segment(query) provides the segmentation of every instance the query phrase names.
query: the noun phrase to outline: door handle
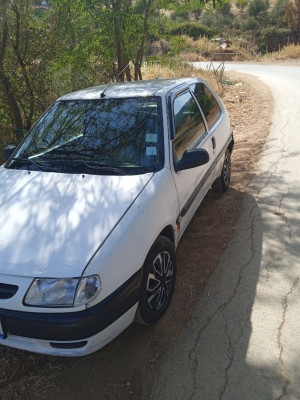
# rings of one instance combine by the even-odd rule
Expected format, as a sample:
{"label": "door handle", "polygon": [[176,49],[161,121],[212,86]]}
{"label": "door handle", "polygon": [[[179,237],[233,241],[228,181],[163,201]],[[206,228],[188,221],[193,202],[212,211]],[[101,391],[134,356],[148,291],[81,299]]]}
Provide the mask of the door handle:
{"label": "door handle", "polygon": [[211,141],[212,139],[212,145],[214,150],[216,147],[216,141],[214,137],[212,137]]}

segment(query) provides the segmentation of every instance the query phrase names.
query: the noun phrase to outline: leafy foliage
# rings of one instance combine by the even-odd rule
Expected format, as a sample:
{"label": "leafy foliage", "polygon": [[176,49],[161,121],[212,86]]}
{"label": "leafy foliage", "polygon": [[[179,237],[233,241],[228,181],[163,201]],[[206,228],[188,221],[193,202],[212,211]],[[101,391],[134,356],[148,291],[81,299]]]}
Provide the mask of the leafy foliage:
{"label": "leafy foliage", "polygon": [[[49,91],[49,77],[47,73],[49,61],[52,59],[54,51],[54,37],[49,20],[43,14],[37,17],[30,0],[26,0],[10,2],[6,0],[2,2],[1,9],[2,14],[0,35],[1,39],[0,76],[0,85],[2,89],[0,96],[0,105],[2,113],[10,115],[10,122],[8,126],[16,129],[17,138],[21,138],[23,131],[29,129],[33,121],[41,112],[45,108]],[[5,119],[1,119],[0,125],[6,125]]]}
{"label": "leafy foliage", "polygon": [[285,11],[286,5],[288,0],[277,0],[271,12],[271,20],[273,24],[275,24],[280,27],[285,25],[284,18]]}
{"label": "leafy foliage", "polygon": [[236,6],[241,9],[244,9],[247,5],[247,1],[245,0],[237,0],[236,2]]}
{"label": "leafy foliage", "polygon": [[247,16],[252,17],[258,18],[259,14],[263,13],[267,11],[269,7],[269,0],[251,0],[251,1],[248,6],[247,11]]}
{"label": "leafy foliage", "polygon": [[259,23],[255,17],[253,16],[249,16],[251,17],[248,17],[241,22],[240,25],[242,31],[251,31],[258,30],[259,28]]}
{"label": "leafy foliage", "polygon": [[[160,28],[160,9],[185,12],[198,10],[208,3],[212,8],[228,0],[183,0],[180,4],[174,0],[51,0],[50,7],[43,7],[39,0],[3,0],[0,4],[1,19],[0,32],[0,84],[2,89],[0,93],[0,130],[15,129],[18,138],[20,139],[24,131],[29,129],[39,114],[58,96],[81,87],[109,81],[113,79],[121,80],[142,79],[141,68],[147,40],[157,34]],[[194,30],[193,34],[198,35],[193,26]]]}
{"label": "leafy foliage", "polygon": [[270,52],[278,51],[286,42],[291,35],[291,31],[289,29],[285,28],[278,28],[274,26],[262,29],[260,33],[260,46],[262,51],[265,52],[269,51]]}
{"label": "leafy foliage", "polygon": [[214,31],[214,30],[207,26],[203,24],[191,22],[185,22],[178,24],[170,29],[169,33],[172,35],[187,35],[191,37],[195,40],[199,38],[201,36],[205,36],[209,38],[213,37]]}
{"label": "leafy foliage", "polygon": [[[189,51],[200,57],[206,56],[209,52],[208,39],[205,46],[200,46],[199,41],[213,36],[243,36],[243,43],[248,41],[262,51],[269,49],[276,49],[299,34],[300,9],[299,0],[278,0],[269,16],[269,0],[251,0],[246,11],[246,17],[239,21],[234,17],[228,0],[136,0],[52,0],[47,7],[42,6],[41,0],[1,0],[0,8],[0,134],[6,133],[5,141],[10,139],[13,135],[19,140],[43,111],[58,97],[66,93],[80,88],[118,80],[142,79],[142,67],[145,54],[153,60],[159,60],[161,65],[180,53]],[[237,5],[242,10],[246,5],[246,0],[237,0]],[[275,24],[283,30],[271,29],[270,23]],[[210,43],[216,51],[217,45]]]}
{"label": "leafy foliage", "polygon": [[285,10],[284,19],[292,30],[298,34],[300,34],[300,0],[289,0],[287,4],[286,5]]}

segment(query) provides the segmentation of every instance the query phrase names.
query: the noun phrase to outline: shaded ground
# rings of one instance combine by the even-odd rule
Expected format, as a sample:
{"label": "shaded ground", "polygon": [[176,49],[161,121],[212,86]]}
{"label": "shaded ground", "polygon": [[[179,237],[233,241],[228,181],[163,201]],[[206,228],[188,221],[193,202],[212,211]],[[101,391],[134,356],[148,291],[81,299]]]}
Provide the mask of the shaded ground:
{"label": "shaded ground", "polygon": [[231,187],[225,195],[209,192],[196,214],[182,239],[177,252],[178,262],[177,286],[168,312],[156,325],[149,327],[133,325],[108,346],[94,354],[84,358],[70,359],[54,358],[17,351],[0,347],[0,400],[21,399],[69,399],[146,400],[153,380],[166,351],[186,323],[192,317],[194,307],[217,264],[224,250],[228,245],[234,233],[237,220],[239,216],[245,191],[255,171],[255,164],[266,139],[270,125],[273,107],[271,95],[267,87],[254,78],[243,77],[243,83],[240,77],[229,75],[233,84],[228,86],[224,100],[230,114],[236,142],[232,160],[232,180]]}

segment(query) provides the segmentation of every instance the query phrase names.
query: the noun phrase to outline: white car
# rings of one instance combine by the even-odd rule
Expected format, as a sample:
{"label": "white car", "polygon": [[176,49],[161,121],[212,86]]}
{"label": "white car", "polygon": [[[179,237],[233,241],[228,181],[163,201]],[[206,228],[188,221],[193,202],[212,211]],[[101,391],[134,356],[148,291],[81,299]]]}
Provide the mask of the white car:
{"label": "white car", "polygon": [[0,167],[0,344],[40,353],[64,356],[76,356],[85,355],[98,350],[118,335],[135,320],[144,324],[152,324],[161,317],[169,305],[175,285],[176,269],[175,250],[184,231],[209,188],[223,192],[229,187],[231,166],[230,157],[234,143],[228,115],[219,97],[201,78],[129,82],[100,86],[71,93],[56,101],[43,115],[18,147],[6,151],[8,161]]}

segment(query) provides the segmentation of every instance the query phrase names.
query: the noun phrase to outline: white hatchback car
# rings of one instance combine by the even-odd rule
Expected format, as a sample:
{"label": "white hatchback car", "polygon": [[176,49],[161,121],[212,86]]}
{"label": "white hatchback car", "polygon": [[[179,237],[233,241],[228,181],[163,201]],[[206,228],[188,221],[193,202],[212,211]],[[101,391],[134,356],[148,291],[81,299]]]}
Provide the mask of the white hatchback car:
{"label": "white hatchback car", "polygon": [[119,334],[135,320],[144,324],[152,324],[161,317],[169,305],[175,285],[176,269],[175,250],[183,233],[203,198],[211,186],[214,190],[225,191],[229,185],[231,168],[230,157],[234,143],[228,115],[218,96],[202,79],[192,78],[121,83],[85,89],[62,97],[48,109],[17,148],[6,151],[8,161],[0,167],[0,344],[46,354],[69,356],[86,355],[102,347]]}

